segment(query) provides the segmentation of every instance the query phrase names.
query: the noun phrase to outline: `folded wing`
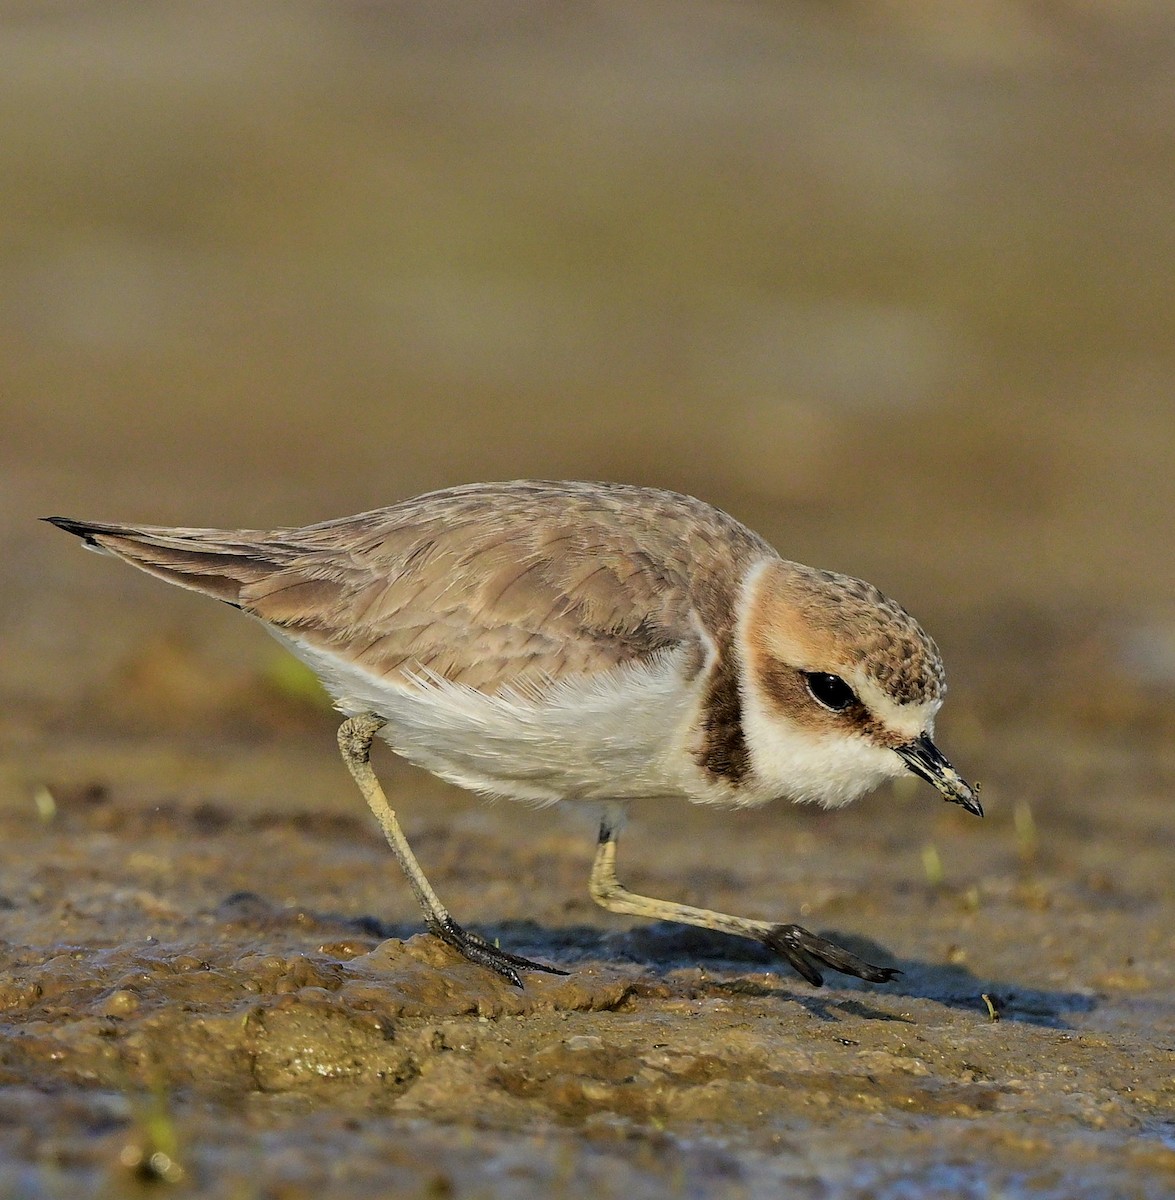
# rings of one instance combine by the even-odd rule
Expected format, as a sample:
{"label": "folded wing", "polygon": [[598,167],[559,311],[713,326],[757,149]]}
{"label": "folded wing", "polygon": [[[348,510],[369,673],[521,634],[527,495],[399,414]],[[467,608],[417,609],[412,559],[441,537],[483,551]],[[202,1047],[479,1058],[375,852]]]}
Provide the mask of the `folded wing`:
{"label": "folded wing", "polygon": [[52,518],[54,524],[164,580],[229,602],[304,644],[342,656],[379,678],[416,676],[421,671],[489,693],[545,684],[651,658],[670,647],[690,646],[699,667],[704,654],[698,623],[720,638],[730,620],[731,573],[769,549],[735,521],[696,500],[644,489],[570,484],[508,484],[452,489],[365,514],[298,529],[218,530],[103,524]]}

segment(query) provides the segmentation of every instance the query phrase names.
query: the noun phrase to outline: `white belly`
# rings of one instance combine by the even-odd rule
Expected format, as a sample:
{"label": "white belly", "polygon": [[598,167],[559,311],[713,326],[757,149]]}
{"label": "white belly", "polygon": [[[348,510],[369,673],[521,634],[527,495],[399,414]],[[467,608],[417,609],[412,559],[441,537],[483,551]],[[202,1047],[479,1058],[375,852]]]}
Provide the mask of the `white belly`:
{"label": "white belly", "polygon": [[387,680],[372,675],[332,653],[268,628],[318,675],[341,711],[350,716],[370,711],[388,722],[380,734],[402,757],[457,785],[479,792],[542,804],[563,800],[620,800],[672,796],[702,800],[703,777],[688,748],[700,700],[700,677],[686,682],[681,667],[683,652],[665,653],[647,663],[492,696],[422,671],[407,679]]}

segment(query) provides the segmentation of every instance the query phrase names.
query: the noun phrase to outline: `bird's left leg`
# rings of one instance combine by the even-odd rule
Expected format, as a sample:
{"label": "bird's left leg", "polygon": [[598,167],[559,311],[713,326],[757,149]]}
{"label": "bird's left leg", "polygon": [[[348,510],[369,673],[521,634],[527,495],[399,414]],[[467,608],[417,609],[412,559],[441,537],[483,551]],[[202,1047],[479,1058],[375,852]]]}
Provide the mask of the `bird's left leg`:
{"label": "bird's left leg", "polygon": [[457,924],[450,915],[431,886],[404,835],[370,763],[370,750],[375,734],[386,724],[381,718],[369,713],[351,718],[343,723],[338,732],[340,750],[347,766],[379,823],[422,909],[427,927],[436,936],[459,951],[468,960],[496,971],[518,987],[523,986],[518,971],[538,971],[562,975],[568,972],[502,950]]}
{"label": "bird's left leg", "polygon": [[873,982],[886,982],[901,973],[896,969],[871,965],[835,944],[795,924],[774,924],[640,895],[627,890],[618,880],[615,867],[618,832],[622,817],[620,806],[608,806],[602,819],[597,850],[590,875],[589,888],[592,898],[604,908],[617,912],[687,924],[751,939],[782,955],[799,974],[814,986],[822,985],[823,977],[817,964]]}

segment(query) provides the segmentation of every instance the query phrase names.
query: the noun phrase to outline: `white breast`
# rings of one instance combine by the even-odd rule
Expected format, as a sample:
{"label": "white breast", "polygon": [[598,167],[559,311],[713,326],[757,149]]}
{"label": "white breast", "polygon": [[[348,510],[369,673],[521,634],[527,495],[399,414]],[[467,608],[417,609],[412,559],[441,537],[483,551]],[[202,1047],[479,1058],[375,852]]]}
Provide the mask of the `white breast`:
{"label": "white breast", "polygon": [[266,626],[319,676],[340,710],[350,716],[370,711],[388,721],[380,735],[402,757],[459,786],[483,793],[543,804],[563,800],[619,800],[688,795],[699,787],[700,773],[686,749],[700,699],[701,679],[684,680],[685,650],[672,650],[643,662],[595,675],[488,695],[421,670],[405,679],[391,680],[376,677],[338,655]]}

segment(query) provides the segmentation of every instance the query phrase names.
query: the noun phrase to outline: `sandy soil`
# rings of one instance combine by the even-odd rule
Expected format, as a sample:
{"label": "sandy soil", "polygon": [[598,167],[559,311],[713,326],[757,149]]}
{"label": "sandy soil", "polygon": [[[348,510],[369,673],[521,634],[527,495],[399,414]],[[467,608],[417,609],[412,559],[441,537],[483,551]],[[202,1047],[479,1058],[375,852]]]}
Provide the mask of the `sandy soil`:
{"label": "sandy soil", "polygon": [[[453,1197],[1157,1198],[1175,1195],[1175,893],[1170,817],[1175,780],[1175,428],[1171,416],[1175,30],[1163,6],[997,5],[860,8],[698,6],[693,16],[604,5],[577,17],[522,3],[490,25],[464,5],[247,6],[233,3],[145,18],[114,4],[4,9],[0,366],[0,1196]],[[961,771],[984,782],[982,823],[911,780],[835,815],[785,806],[732,815],[655,803],[635,813],[620,846],[621,877],[637,891],[802,924],[903,975],[877,987],[833,975],[816,991],[754,946],[608,916],[586,895],[595,814],[484,805],[382,754],[377,767],[433,884],[458,919],[510,948],[569,970],[512,987],[423,935],[413,900],[334,749],[334,718],[308,681],[240,615],[86,555],[38,515],[264,525],[337,516],[450,481],[529,475],[624,478],[693,490],[737,512],[794,557],[873,578],[914,610],[943,644],[952,680],[940,741]]]}

